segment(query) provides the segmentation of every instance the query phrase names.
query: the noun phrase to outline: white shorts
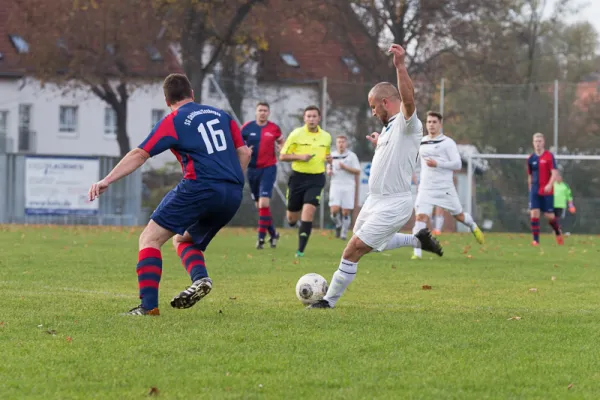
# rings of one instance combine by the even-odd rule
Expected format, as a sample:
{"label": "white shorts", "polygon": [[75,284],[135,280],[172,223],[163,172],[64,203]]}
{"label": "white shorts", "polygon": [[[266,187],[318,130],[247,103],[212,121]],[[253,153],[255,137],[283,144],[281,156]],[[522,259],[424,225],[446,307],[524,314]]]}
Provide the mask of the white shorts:
{"label": "white shorts", "polygon": [[455,188],[444,190],[419,190],[415,203],[415,210],[416,214],[424,214],[430,217],[432,216],[433,208],[436,206],[446,210],[452,215],[455,216],[461,214],[463,210],[461,203]]}
{"label": "white shorts", "polygon": [[387,244],[400,229],[408,222],[412,215],[413,209],[413,203],[411,193],[397,195],[376,195],[370,194],[366,200],[357,218],[354,229],[355,235],[363,242],[375,250],[379,251],[383,251]]}
{"label": "white shorts", "polygon": [[355,190],[353,186],[331,186],[329,193],[329,207],[336,206],[340,207],[343,209],[353,210],[355,205]]}

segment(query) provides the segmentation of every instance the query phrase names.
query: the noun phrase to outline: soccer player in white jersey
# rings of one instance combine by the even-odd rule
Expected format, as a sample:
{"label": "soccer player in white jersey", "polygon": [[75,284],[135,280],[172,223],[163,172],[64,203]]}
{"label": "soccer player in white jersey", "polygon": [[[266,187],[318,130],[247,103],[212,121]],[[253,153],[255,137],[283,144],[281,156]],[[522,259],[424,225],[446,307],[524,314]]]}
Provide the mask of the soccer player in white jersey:
{"label": "soccer player in white jersey", "polygon": [[395,44],[390,47],[397,73],[398,89],[390,83],[385,82],[375,85],[369,93],[368,100],[374,116],[381,120],[385,127],[381,134],[373,133],[367,137],[376,147],[370,171],[369,182],[369,195],[359,214],[355,226],[354,235],[346,245],[338,269],[334,274],[325,298],[308,307],[323,309],[333,308],[348,286],[356,276],[358,263],[362,256],[374,250],[379,251],[389,250],[401,247],[418,247],[442,256],[443,252],[441,246],[426,227],[415,235],[398,233],[412,216],[413,206],[411,191],[411,182],[423,133],[423,126],[417,116],[414,99],[414,88],[404,63],[405,51],[400,45]]}
{"label": "soccer player in white jersey", "polygon": [[[412,232],[415,233],[426,227],[435,206],[445,209],[459,222],[467,226],[480,244],[484,243],[484,236],[470,214],[464,212],[453,181],[454,171],[460,170],[462,166],[461,158],[454,140],[441,133],[443,117],[440,113],[429,111],[427,115],[426,127],[428,134],[422,138],[420,149],[421,169],[419,191],[415,203],[416,221]],[[413,259],[421,258],[421,249],[415,249]]]}
{"label": "soccer player in white jersey", "polygon": [[355,196],[358,178],[360,174],[360,163],[356,154],[347,149],[347,140],[346,136],[341,135],[336,137],[336,151],[332,152],[332,164],[327,164],[327,174],[331,177],[330,184],[329,197],[330,215],[336,226],[336,237],[346,240],[348,231],[351,223],[351,217],[355,204]]}

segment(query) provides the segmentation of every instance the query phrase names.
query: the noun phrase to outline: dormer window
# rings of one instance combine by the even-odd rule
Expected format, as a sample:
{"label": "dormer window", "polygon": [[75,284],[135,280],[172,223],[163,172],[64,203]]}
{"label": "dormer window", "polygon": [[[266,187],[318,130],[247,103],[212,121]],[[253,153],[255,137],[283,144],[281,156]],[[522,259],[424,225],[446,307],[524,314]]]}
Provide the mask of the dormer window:
{"label": "dormer window", "polygon": [[299,64],[295,57],[290,53],[281,53],[281,57],[285,64],[292,67],[299,67]]}
{"label": "dormer window", "polygon": [[343,55],[342,60],[352,74],[356,74],[355,75],[360,73],[360,68],[358,65],[357,60],[352,57],[348,56],[344,56]]}
{"label": "dormer window", "polygon": [[19,54],[24,54],[29,52],[29,45],[21,36],[17,35],[9,34],[9,38],[11,41],[13,45]]}

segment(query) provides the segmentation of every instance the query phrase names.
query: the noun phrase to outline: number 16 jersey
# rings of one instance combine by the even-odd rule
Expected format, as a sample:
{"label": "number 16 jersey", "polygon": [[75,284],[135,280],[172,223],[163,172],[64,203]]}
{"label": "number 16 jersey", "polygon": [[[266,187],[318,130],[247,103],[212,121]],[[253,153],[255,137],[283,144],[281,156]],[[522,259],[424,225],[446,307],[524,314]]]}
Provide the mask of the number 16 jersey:
{"label": "number 16 jersey", "polygon": [[153,129],[149,135],[138,147],[154,156],[170,149],[181,165],[183,173],[183,179],[208,183],[213,182],[217,183],[226,182],[243,185],[244,177],[239,160],[236,149],[244,145],[238,124],[223,110],[192,102],[183,105],[163,118]]}

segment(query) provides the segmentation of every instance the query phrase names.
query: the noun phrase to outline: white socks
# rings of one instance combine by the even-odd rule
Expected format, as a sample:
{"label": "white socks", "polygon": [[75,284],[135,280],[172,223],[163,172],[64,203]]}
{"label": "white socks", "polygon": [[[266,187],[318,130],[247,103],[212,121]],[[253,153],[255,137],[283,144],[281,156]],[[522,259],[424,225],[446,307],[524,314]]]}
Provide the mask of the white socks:
{"label": "white socks", "polygon": [[390,240],[387,244],[384,250],[390,250],[402,247],[420,247],[420,242],[414,235],[410,234],[396,233]]}
{"label": "white socks", "polygon": [[346,289],[354,279],[356,275],[358,263],[351,262],[342,258],[337,271],[334,273],[326,295],[323,300],[327,300],[330,306],[333,308],[341,296]]}
{"label": "white socks", "polygon": [[443,228],[444,222],[444,216],[442,215],[436,215],[434,218],[434,222],[435,230],[439,231],[441,232]]}
{"label": "white socks", "polygon": [[[413,234],[419,233],[418,232],[422,229],[423,229],[427,227],[427,223],[420,221],[416,221],[414,226],[413,229]],[[422,252],[421,248],[414,247],[414,255],[420,258],[422,257]]]}
{"label": "white socks", "polygon": [[470,228],[471,232],[472,231],[477,227],[477,225],[470,214],[465,212],[464,215],[464,222],[461,222],[465,225]]}
{"label": "white socks", "polygon": [[341,213],[339,212],[336,214],[330,214],[330,216],[332,220],[335,224],[336,229],[338,229],[342,227]]}
{"label": "white socks", "polygon": [[350,215],[346,216],[343,216],[342,219],[341,238],[346,238],[348,233],[351,221],[351,219]]}

